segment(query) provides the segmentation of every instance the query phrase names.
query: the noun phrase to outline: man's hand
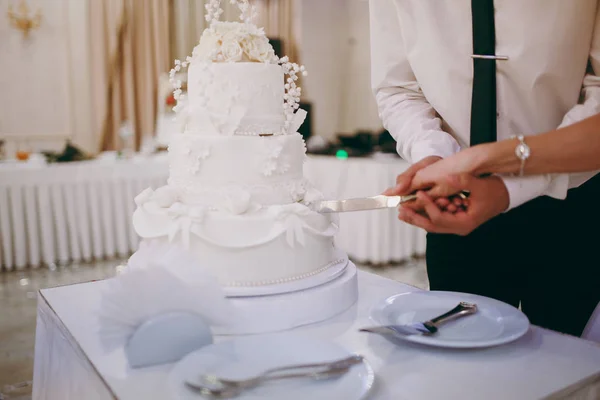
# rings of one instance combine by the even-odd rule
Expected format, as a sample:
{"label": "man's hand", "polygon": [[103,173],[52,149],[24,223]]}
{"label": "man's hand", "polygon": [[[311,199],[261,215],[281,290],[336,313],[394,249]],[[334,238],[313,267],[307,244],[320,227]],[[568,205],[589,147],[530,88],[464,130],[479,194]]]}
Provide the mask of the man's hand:
{"label": "man's hand", "polygon": [[412,191],[412,181],[418,171],[442,159],[441,157],[437,156],[430,156],[424,158],[418,162],[412,165],[406,170],[401,174],[397,176],[396,182],[396,186],[392,188],[387,189],[383,194],[389,196],[400,196],[410,194]]}
{"label": "man's hand", "polygon": [[509,204],[509,197],[508,192],[501,179],[497,177],[477,178],[467,174],[449,177],[447,182],[450,187],[463,189],[471,192],[468,200],[469,204],[466,211],[459,210],[455,213],[443,212],[426,193],[422,191],[417,192],[419,202],[423,205],[426,215],[422,215],[403,205],[399,209],[399,219],[416,226],[423,228],[429,232],[457,234],[463,236],[470,233],[485,222],[506,210]]}

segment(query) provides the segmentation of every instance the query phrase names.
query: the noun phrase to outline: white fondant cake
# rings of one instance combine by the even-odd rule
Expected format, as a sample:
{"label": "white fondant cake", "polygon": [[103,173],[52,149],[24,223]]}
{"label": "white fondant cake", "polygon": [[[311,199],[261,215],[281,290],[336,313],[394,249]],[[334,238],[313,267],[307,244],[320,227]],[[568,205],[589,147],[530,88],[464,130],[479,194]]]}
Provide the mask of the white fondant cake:
{"label": "white fondant cake", "polygon": [[307,186],[303,173],[303,164],[305,157],[304,141],[299,134],[283,135],[266,137],[246,136],[205,136],[186,133],[174,136],[169,147],[170,178],[168,182],[170,186],[178,190],[182,199],[187,203],[217,207],[233,191],[234,195],[241,190],[249,194],[253,202],[262,205],[294,203],[303,199]]}
{"label": "white fondant cake", "polygon": [[[239,135],[282,134],[285,120],[283,107],[284,85],[284,74],[281,66],[275,64],[243,62],[239,63],[208,63],[191,61],[188,72],[188,88],[189,100],[187,132],[194,134],[205,135],[234,134]],[[219,127],[213,125],[209,119],[222,121],[228,127],[219,132]]]}
{"label": "white fondant cake", "polygon": [[[169,145],[170,177],[166,186],[154,190],[147,189],[135,198],[137,207],[133,217],[134,230],[149,244],[175,242],[188,248],[205,268],[224,286],[253,286],[277,284],[310,277],[324,271],[339,262],[332,242],[338,227],[330,215],[312,212],[302,202],[315,200],[320,196],[302,176],[306,150],[302,136],[296,132],[307,114],[298,108],[300,89],[296,86],[297,74],[304,73],[304,68],[276,57],[263,31],[252,24],[213,21],[202,37],[192,56],[182,62],[177,61],[171,76],[188,66],[188,96],[185,107],[177,109],[184,124],[182,132],[173,136]],[[178,82],[173,79],[176,99],[183,100]]]}

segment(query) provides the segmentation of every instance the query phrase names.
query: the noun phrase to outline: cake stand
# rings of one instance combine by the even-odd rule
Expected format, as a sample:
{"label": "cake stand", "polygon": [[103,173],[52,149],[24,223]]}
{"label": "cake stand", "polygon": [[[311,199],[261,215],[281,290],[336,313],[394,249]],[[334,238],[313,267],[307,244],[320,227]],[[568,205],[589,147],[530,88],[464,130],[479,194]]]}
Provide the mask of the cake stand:
{"label": "cake stand", "polygon": [[315,276],[310,279],[317,285],[308,286],[306,281],[299,283],[300,290],[294,290],[293,285],[285,284],[286,293],[276,287],[270,288],[271,294],[240,296],[240,292],[229,292],[228,297],[237,311],[234,322],[226,327],[213,327],[213,334],[218,335],[229,335],[254,334],[287,330],[297,327],[326,320],[335,316],[350,308],[358,300],[357,270],[356,266],[346,258],[345,263],[340,272],[328,280],[323,277]]}

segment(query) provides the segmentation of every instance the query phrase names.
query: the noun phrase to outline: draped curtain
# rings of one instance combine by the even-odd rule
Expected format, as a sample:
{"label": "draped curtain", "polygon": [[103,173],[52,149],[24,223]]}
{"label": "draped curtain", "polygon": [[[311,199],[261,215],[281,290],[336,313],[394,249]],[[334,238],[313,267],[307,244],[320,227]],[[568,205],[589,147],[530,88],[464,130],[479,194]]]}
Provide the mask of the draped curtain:
{"label": "draped curtain", "polygon": [[92,87],[94,111],[94,127],[100,134],[100,150],[113,150],[122,148],[123,144],[118,135],[119,129],[127,122],[133,130],[135,147],[139,147],[142,136],[154,133],[157,109],[156,93],[160,74],[168,71],[171,63],[170,45],[169,16],[171,0],[100,0],[90,2],[90,12]]}
{"label": "draped curtain", "polygon": [[[173,58],[180,59],[184,59],[191,54],[192,50],[198,42],[202,33],[208,26],[205,17],[206,10],[205,6],[208,0],[173,0],[172,7],[173,17],[171,31],[173,33],[171,45]],[[237,6],[231,5],[229,0],[221,0],[221,6],[224,12],[220,20],[239,21],[239,12]]]}
{"label": "draped curtain", "polygon": [[299,63],[298,54],[298,47],[296,29],[298,28],[295,23],[294,18],[300,13],[295,9],[297,2],[294,0],[256,0],[252,3],[257,6],[258,14],[256,24],[265,28],[266,35],[271,38],[280,38],[283,42],[283,52],[289,57],[291,61]]}
{"label": "draped curtain", "polygon": [[[205,17],[205,5],[208,0],[94,0],[90,3],[90,46],[93,106],[93,126],[100,136],[99,150],[118,150],[123,148],[123,142],[119,135],[120,128],[125,124],[129,124],[135,133],[135,147],[139,148],[142,137],[154,135],[157,115],[161,108],[158,92],[175,58],[183,59],[190,54],[207,24]],[[294,3],[299,0],[250,0],[258,9],[257,25],[264,27],[268,37],[282,39],[285,53],[293,61],[298,62],[294,18]],[[221,20],[239,21],[239,9],[227,0],[222,0],[221,5],[224,10]]]}

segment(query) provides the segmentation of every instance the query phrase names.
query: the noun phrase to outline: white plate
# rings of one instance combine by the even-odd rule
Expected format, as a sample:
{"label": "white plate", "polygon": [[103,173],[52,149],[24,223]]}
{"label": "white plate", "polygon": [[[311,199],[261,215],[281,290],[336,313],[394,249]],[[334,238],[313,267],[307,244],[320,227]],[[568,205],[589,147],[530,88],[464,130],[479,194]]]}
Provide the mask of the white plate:
{"label": "white plate", "polygon": [[402,340],[428,345],[453,348],[469,348],[488,347],[507,343],[516,340],[525,334],[529,328],[529,320],[521,311],[510,305],[491,298],[465,293],[434,291],[419,291],[394,295],[374,307],[371,312],[371,318],[377,325],[406,324],[428,320],[445,312],[455,307],[459,302],[464,301],[477,304],[478,309],[477,313],[449,322],[441,326],[437,334],[431,336],[415,335],[402,336]]}
{"label": "white plate", "polygon": [[336,261],[332,262],[332,265],[321,272],[315,275],[305,278],[278,284],[254,286],[231,286],[223,288],[227,297],[247,297],[271,295],[294,292],[319,286],[329,282],[335,279],[343,274],[348,264],[348,258],[346,254],[340,250],[335,250]]}
{"label": "white plate", "polygon": [[[290,364],[319,362],[340,359],[353,354],[331,342],[308,338],[292,333],[254,336],[247,336],[205,347],[187,356],[174,366],[169,376],[169,387],[175,398],[183,400],[197,400],[202,397],[187,388],[183,382],[187,379],[192,379],[203,373],[210,373],[233,379],[242,379],[253,376],[267,369]],[[339,378],[323,381],[315,381],[299,379],[284,380],[265,384],[248,391],[244,391],[236,399],[244,400],[259,399],[311,400],[318,399],[341,399],[348,400],[365,398],[374,381],[374,374],[367,361],[352,367],[349,372]]]}

